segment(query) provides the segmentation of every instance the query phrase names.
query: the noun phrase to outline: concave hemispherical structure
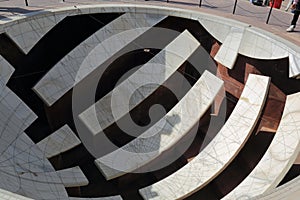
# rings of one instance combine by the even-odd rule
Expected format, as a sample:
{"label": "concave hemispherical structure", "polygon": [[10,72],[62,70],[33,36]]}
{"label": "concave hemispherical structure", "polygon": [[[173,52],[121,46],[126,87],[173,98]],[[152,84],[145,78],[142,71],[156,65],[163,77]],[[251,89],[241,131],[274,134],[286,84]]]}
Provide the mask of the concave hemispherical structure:
{"label": "concave hemispherical structure", "polygon": [[[52,199],[100,198],[122,199],[175,199],[179,198],[198,199],[229,199],[250,198],[276,191],[276,187],[299,175],[299,166],[294,164],[299,152],[300,86],[296,78],[299,74],[299,48],[276,36],[243,23],[195,11],[154,6],[120,5],[98,5],[67,8],[43,12],[1,23],[0,40],[1,133],[0,158],[1,195],[15,198]],[[296,186],[299,178],[294,178],[286,187]]]}

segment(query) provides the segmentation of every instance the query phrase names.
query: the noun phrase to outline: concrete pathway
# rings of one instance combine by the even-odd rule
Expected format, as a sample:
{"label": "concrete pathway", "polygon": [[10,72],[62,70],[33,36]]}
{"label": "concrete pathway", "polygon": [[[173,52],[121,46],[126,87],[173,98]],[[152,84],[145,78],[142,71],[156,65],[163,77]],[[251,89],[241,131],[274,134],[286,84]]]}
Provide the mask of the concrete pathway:
{"label": "concrete pathway", "polygon": [[0,20],[9,20],[10,17],[16,15],[22,15],[29,12],[52,8],[73,6],[76,5],[102,4],[113,3],[128,3],[145,4],[175,7],[183,8],[192,10],[196,10],[233,19],[250,24],[253,26],[258,27],[281,37],[299,46],[300,46],[300,20],[298,20],[296,31],[292,33],[288,33],[284,30],[289,27],[293,14],[289,12],[284,12],[288,0],[283,1],[281,9],[273,9],[273,11],[268,24],[266,23],[270,7],[264,6],[257,6],[253,5],[247,0],[238,0],[235,15],[232,14],[235,0],[202,0],[202,5],[199,9],[199,0],[170,0],[169,2],[160,0],[151,0],[147,1],[141,0],[65,0],[65,3],[61,0],[28,0],[29,6],[25,7],[25,0],[0,0]]}

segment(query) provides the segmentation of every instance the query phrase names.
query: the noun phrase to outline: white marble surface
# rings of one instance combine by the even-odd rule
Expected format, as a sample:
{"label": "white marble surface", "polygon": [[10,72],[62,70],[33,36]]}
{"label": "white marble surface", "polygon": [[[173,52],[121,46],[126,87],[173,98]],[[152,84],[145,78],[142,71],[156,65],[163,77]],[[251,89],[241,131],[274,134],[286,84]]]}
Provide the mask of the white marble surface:
{"label": "white marble surface", "polygon": [[222,19],[215,16],[211,16],[201,15],[201,13],[198,17],[198,20],[201,25],[216,39],[220,42],[223,43],[225,42],[227,37],[235,32],[237,32],[237,30],[242,30],[249,26],[250,25],[246,24],[236,21],[228,19],[222,20],[225,18],[222,18]]}
{"label": "white marble surface", "polygon": [[230,69],[232,69],[235,63],[238,56],[240,46],[243,36],[244,32],[244,28],[240,28],[232,27],[230,31],[226,37],[225,40],[221,46],[219,50],[215,56],[214,59],[218,62]]}
{"label": "white marble surface", "polygon": [[[146,31],[151,27],[159,22],[166,17],[162,15],[131,13],[126,13],[106,25],[79,45],[54,66],[33,88],[36,93],[50,106],[54,103],[67,92],[76,84],[124,47]],[[117,36],[123,32],[124,34],[122,36]],[[127,34],[126,31],[132,31]]]}
{"label": "white marble surface", "polygon": [[240,46],[239,51],[240,54],[253,58],[262,59],[270,59],[270,60],[288,57],[288,49],[283,45],[279,43],[273,38],[267,35],[258,32],[251,29],[246,29],[244,32]]}
{"label": "white marble surface", "polygon": [[[79,117],[94,135],[100,134],[103,130],[125,115],[151,94],[179,68],[197,48],[200,44],[188,31],[184,31],[153,58],[129,77],[121,83],[105,96],[89,108],[79,115]],[[134,93],[140,94],[140,97],[136,97]],[[133,97],[135,98],[133,101],[129,100]],[[141,86],[148,84],[145,88]]]}
{"label": "white marble surface", "polygon": [[[130,4],[116,5],[112,6],[108,4],[109,5],[97,5],[77,6],[77,8],[72,7],[66,8],[62,8],[50,10],[50,15],[54,14],[55,15],[59,14],[74,15],[86,13],[109,12],[120,12],[125,11],[132,12],[155,13],[159,13],[165,15],[179,16],[186,18],[196,19],[200,18],[211,19],[211,21],[218,22],[222,21],[222,24],[232,24],[233,27],[236,27],[236,23],[232,23],[227,19],[198,12],[182,10],[183,9],[160,7],[162,6],[128,5]],[[300,51],[298,46],[293,46],[293,44],[281,38],[279,38],[272,34],[267,34],[260,30],[253,27],[249,27],[248,30],[250,29],[259,34],[265,35],[271,38],[277,38],[271,42],[277,45],[281,48],[287,50],[290,62],[290,72],[289,76],[293,77],[298,75],[300,71],[300,59],[299,53]],[[21,23],[21,21],[29,21],[30,19],[29,14],[28,16],[12,17],[12,19],[8,21],[0,21],[0,32],[5,32],[5,28],[10,26],[14,24]],[[49,15],[49,11],[48,10],[41,12],[39,14],[31,13],[30,16],[44,17]],[[219,30],[219,36],[215,36],[219,41],[225,40],[225,36],[224,31]],[[6,113],[5,107],[4,109],[2,104],[0,110]],[[7,82],[8,78],[4,81],[1,77],[1,82]],[[222,38],[219,40],[220,36],[224,38],[224,40]],[[8,74],[11,73],[9,68]],[[1,125],[2,129],[3,132],[3,125]],[[25,43],[23,42],[24,46],[26,46]],[[22,44],[22,39],[20,39],[20,40]],[[202,23],[204,21],[199,21]],[[276,52],[280,52],[280,50]]]}
{"label": "white marble surface", "polygon": [[73,148],[81,143],[81,142],[78,138],[69,127],[68,125],[65,125],[50,135],[39,142],[37,143],[38,147],[42,150],[47,158],[57,155],[70,149]]}
{"label": "white marble surface", "polygon": [[119,195],[115,196],[103,197],[87,198],[71,197],[70,196],[70,200],[122,200],[122,197]]}
{"label": "white marble surface", "polygon": [[5,86],[7,83],[9,79],[13,73],[14,72],[14,68],[0,55],[0,86],[1,88]]}
{"label": "white marble surface", "polygon": [[15,94],[7,87],[0,87],[0,143],[1,141],[0,149],[0,153],[4,151],[9,146],[37,117],[25,103]]}
{"label": "white marble surface", "polygon": [[0,188],[15,193],[28,197],[35,199],[67,199],[68,197],[67,193],[64,186],[61,181],[51,164],[44,156],[43,152],[37,147],[25,133],[21,133],[14,141],[12,141],[5,151],[1,151],[0,162]]}
{"label": "white marble surface", "polygon": [[264,200],[296,200],[299,198],[300,194],[300,175],[297,176],[297,177],[290,181],[278,187],[271,191],[265,193],[256,197],[255,198],[255,199]]}
{"label": "white marble surface", "polygon": [[228,164],[232,161],[241,149],[251,134],[258,120],[266,98],[270,79],[264,76],[250,74],[240,98],[232,113],[222,128],[212,141],[190,162],[176,172],[154,184],[139,190],[144,199],[175,199],[187,197],[204,186],[212,180],[225,169]]}
{"label": "white marble surface", "polygon": [[84,174],[81,170],[80,167],[77,166],[77,167],[70,168],[57,171],[56,172],[59,177],[60,178],[62,183],[63,183],[65,187],[76,187],[88,185],[89,181],[88,180]]}
{"label": "white marble surface", "polygon": [[[207,110],[212,103],[215,97],[220,90],[224,82],[209,72],[205,71],[201,77],[182,99],[160,120],[150,128],[137,138],[121,148],[94,161],[104,176],[108,179],[115,178],[129,172],[131,172],[148,163],[176,144],[179,140],[191,130]],[[174,119],[176,115],[177,120]]]}
{"label": "white marble surface", "polygon": [[53,15],[48,15],[44,17],[42,16],[37,16],[31,17],[26,20],[20,21],[4,28],[4,30],[8,35],[20,48],[26,55],[42,37],[50,30],[62,20],[66,17],[66,14],[51,14]]}
{"label": "white marble surface", "polygon": [[[23,131],[34,121],[37,117],[24,102],[20,99],[8,88],[5,86],[0,88],[1,92],[0,93],[0,145],[0,188],[11,192],[36,199],[53,198],[53,199],[62,198],[67,198],[67,194],[64,187],[51,164],[44,156],[43,152],[31,140]],[[48,172],[52,172],[52,176],[45,176]],[[52,182],[52,180],[57,180],[56,182]]]}
{"label": "white marble surface", "polygon": [[29,198],[13,193],[6,190],[4,190],[0,188],[0,199],[3,200],[31,200],[33,199]]}
{"label": "white marble surface", "polygon": [[289,77],[297,77],[299,80],[300,76],[300,52],[296,53],[289,53]]}
{"label": "white marble surface", "polygon": [[285,107],[279,126],[275,135],[269,147],[265,153],[263,157],[255,167],[251,173],[244,179],[242,183],[237,186],[234,190],[224,197],[224,199],[249,199],[256,196],[275,188],[280,182],[284,177],[290,168],[293,164],[300,150],[300,93],[295,93],[297,94],[288,95],[286,101]]}

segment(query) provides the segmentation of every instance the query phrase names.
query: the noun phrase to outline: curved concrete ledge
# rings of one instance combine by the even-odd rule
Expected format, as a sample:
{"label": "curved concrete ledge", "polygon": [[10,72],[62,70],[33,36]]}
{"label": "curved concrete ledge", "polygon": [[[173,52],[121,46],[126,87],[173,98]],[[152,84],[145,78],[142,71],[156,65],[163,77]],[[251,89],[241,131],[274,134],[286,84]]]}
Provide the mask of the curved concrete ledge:
{"label": "curved concrete ledge", "polygon": [[[243,34],[239,45],[232,51],[228,54],[226,50],[222,50],[229,56],[235,58],[239,53],[249,57],[261,59],[275,59],[289,57],[290,63],[289,77],[295,77],[300,76],[300,47],[286,40],[259,28],[253,28],[251,25],[230,19],[205,13],[178,8],[166,7],[150,5],[144,5],[128,4],[109,4],[87,5],[78,5],[75,7],[67,7],[34,12],[21,16],[17,16],[8,21],[0,21],[0,33],[5,32],[8,28],[17,24],[21,26],[25,23],[30,23],[32,20],[37,19],[41,20],[42,17],[49,20],[44,20],[43,31],[47,30],[52,26],[47,24],[52,22],[49,18],[60,19],[68,16],[97,13],[110,13],[119,12],[157,14],[180,17],[190,19],[197,20],[206,28],[209,33],[222,43],[226,42],[226,37],[232,37],[232,29],[239,29]],[[21,41],[17,42],[25,53],[32,45],[40,39],[41,33],[35,37],[31,38],[30,45],[27,44]],[[236,59],[231,59],[229,62],[223,59],[218,56],[216,60],[230,68],[231,68]],[[21,35],[17,35],[15,39],[17,41],[21,38],[25,39],[21,32]],[[228,43],[223,46],[228,47]]]}
{"label": "curved concrete ledge", "polygon": [[299,152],[300,148],[300,130],[299,126],[300,110],[299,102],[300,98],[300,93],[295,93],[287,96],[285,107],[282,116],[279,126],[275,135],[269,147],[262,158],[249,175],[232,191],[222,199],[226,200],[235,199],[250,199],[256,196],[272,190],[277,186],[287,173],[293,164]]}
{"label": "curved concrete ledge", "polygon": [[264,200],[268,200],[270,199],[275,200],[290,199],[290,200],[294,199],[298,199],[300,195],[300,174],[299,176],[295,178],[287,183],[273,190],[262,195],[257,196],[255,199]]}
{"label": "curved concrete ledge", "polygon": [[[222,17],[199,12],[176,8],[165,7],[145,5],[125,4],[102,4],[100,5],[92,5],[53,9],[30,13],[22,16],[12,17],[12,19],[7,21],[0,21],[0,33],[5,33],[15,42],[24,53],[28,53],[35,44],[53,27],[66,17],[76,15],[98,13],[108,13],[119,12],[134,13],[157,14],[180,17],[199,21],[208,32],[223,44],[215,59],[231,69],[239,53],[249,57],[260,59],[275,59],[289,57],[290,68],[289,73],[289,77],[300,77],[300,47],[276,35],[258,28],[252,27],[248,24],[243,23]],[[5,120],[8,112],[22,113],[22,116],[13,116],[26,122],[20,124],[17,142],[26,143],[22,148],[32,145],[35,149],[31,151],[41,153],[33,142],[27,138],[26,134],[23,133],[24,129],[36,119],[36,116],[27,109],[23,102],[18,101],[17,105],[8,105],[10,103],[16,103],[11,101],[10,96],[14,100],[19,98],[5,87],[5,86],[14,69],[0,56],[0,86],[2,97],[0,105],[3,109],[1,111],[6,114]],[[58,181],[49,186],[48,184],[40,184],[40,191],[49,191],[54,187],[59,186],[57,190],[60,196],[67,198],[67,194],[55,171],[51,167],[48,161],[44,161],[48,163],[54,174],[52,178]],[[22,184],[26,186],[26,190],[32,192],[32,185],[34,185],[36,180],[50,178],[44,174],[37,178],[33,175],[31,180],[22,179]],[[0,199],[28,199],[6,191],[0,190]],[[8,134],[12,132],[15,134],[14,126],[7,130]],[[12,169],[13,177],[18,177],[16,169]],[[9,158],[12,154],[13,150],[9,149],[11,152],[5,152]],[[23,112],[18,112],[13,109],[17,106]],[[23,149],[28,156],[32,153]],[[253,47],[252,39],[256,41]],[[226,60],[226,55],[232,59]],[[236,39],[238,39],[236,43],[231,43]],[[25,113],[31,117],[24,117]],[[24,177],[29,176],[26,171]],[[40,166],[45,166],[45,163],[41,163]],[[5,146],[1,145],[0,151]],[[27,30],[23,28],[30,26]],[[8,145],[4,140],[3,144]],[[41,192],[41,196],[46,195]],[[18,120],[9,120],[14,122]],[[15,166],[13,162],[11,166]],[[7,185],[9,183],[2,183]]]}

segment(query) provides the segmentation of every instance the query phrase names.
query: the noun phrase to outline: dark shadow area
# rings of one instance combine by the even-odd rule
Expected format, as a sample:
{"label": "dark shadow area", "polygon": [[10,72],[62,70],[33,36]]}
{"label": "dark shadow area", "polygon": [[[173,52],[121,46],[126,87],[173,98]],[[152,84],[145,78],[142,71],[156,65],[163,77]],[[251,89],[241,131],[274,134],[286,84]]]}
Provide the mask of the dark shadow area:
{"label": "dark shadow area", "polygon": [[299,176],[300,172],[300,164],[293,164],[291,168],[290,168],[288,172],[283,179],[279,184],[277,187],[278,187],[290,181],[298,176]]}
{"label": "dark shadow area", "polygon": [[244,70],[244,72],[245,72],[245,67],[249,66],[253,66],[259,72],[263,75],[267,76],[272,77],[272,83],[280,89],[286,95],[292,94],[297,92],[300,91],[300,80],[298,80],[294,78],[289,78],[289,62],[288,58],[279,59],[273,60],[263,60],[250,58],[242,55],[239,55],[237,60],[235,66],[245,66],[243,67],[239,67],[239,69],[234,69],[229,71],[230,76],[241,82],[241,83],[244,82],[245,77],[245,73],[241,73],[239,70]]}

